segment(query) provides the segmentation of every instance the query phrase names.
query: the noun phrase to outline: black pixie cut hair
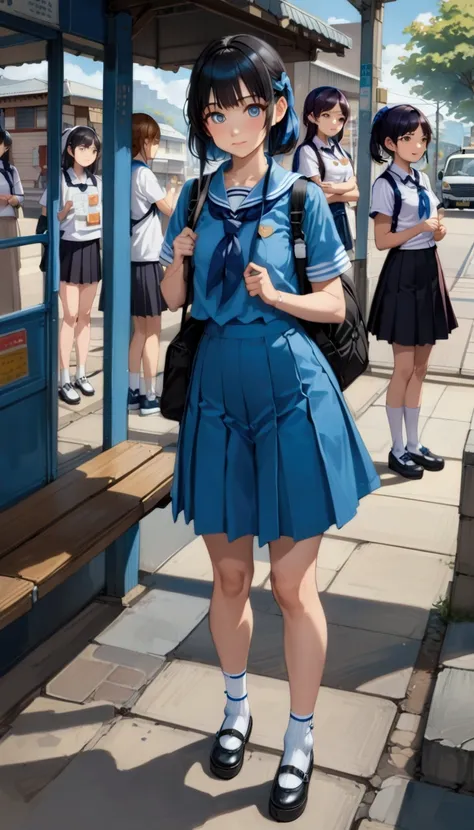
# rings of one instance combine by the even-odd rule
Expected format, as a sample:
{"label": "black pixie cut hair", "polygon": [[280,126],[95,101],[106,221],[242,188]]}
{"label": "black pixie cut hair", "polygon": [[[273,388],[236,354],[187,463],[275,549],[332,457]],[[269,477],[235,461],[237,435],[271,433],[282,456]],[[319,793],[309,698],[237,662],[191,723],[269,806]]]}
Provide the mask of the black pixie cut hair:
{"label": "black pixie cut hair", "polygon": [[1,158],[6,169],[10,169],[10,150],[12,146],[12,138],[10,134],[6,129],[0,128],[0,144],[4,144],[5,148],[6,148],[5,152]]}
{"label": "black pixie cut hair", "polygon": [[281,96],[286,97],[285,91],[276,92],[272,82],[280,80],[285,67],[280,57],[272,47],[257,37],[247,34],[224,37],[210,43],[203,51],[194,65],[188,89],[186,105],[186,116],[189,127],[189,148],[192,154],[199,159],[202,171],[207,161],[216,160],[215,145],[206,131],[203,114],[212,96],[216,104],[225,109],[237,106],[241,98],[241,81],[253,97],[265,101],[267,105],[266,115],[268,150],[270,156],[292,152],[298,140],[297,130],[287,130],[290,117],[290,106],[284,118],[277,124],[271,127],[274,105]]}
{"label": "black pixie cut hair", "polygon": [[64,171],[73,166],[74,162],[74,158],[68,151],[70,148],[73,154],[79,146],[89,147],[94,145],[97,151],[97,155],[95,160],[87,169],[88,173],[94,175],[96,171],[101,148],[101,143],[97,134],[93,128],[86,126],[79,126],[72,129],[67,138],[62,157],[62,167]]}
{"label": "black pixie cut hair", "polygon": [[427,140],[427,147],[432,139],[432,132],[429,122],[421,111],[410,105],[398,105],[380,111],[375,117],[372,126],[370,144],[370,153],[373,160],[378,163],[382,164],[394,158],[394,153],[385,146],[386,139],[390,138],[395,144],[405,135],[414,133],[420,125]]}

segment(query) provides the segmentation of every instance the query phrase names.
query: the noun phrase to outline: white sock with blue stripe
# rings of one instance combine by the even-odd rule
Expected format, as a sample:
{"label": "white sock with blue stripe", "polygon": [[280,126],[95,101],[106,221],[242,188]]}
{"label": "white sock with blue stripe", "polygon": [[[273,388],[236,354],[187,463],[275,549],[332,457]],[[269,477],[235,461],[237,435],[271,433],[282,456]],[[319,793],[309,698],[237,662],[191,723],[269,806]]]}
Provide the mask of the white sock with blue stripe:
{"label": "white sock with blue stripe", "polygon": [[[314,743],[312,734],[313,726],[313,714],[306,716],[297,715],[291,712],[288,726],[284,740],[284,752],[282,762],[282,766],[290,765],[300,770],[304,773],[308,772]],[[301,778],[290,773],[285,773],[279,776],[279,785],[284,788],[289,789],[293,789],[301,786],[302,782]]]}
{"label": "white sock with blue stripe", "polygon": [[[224,712],[225,718],[221,728],[224,729],[234,729],[238,731],[245,737],[247,733],[250,719],[250,712],[247,693],[246,681],[247,673],[244,671],[235,675],[223,672],[226,688],[227,701]],[[238,738],[227,735],[220,739],[221,745],[226,749],[233,751],[238,750],[242,743]]]}

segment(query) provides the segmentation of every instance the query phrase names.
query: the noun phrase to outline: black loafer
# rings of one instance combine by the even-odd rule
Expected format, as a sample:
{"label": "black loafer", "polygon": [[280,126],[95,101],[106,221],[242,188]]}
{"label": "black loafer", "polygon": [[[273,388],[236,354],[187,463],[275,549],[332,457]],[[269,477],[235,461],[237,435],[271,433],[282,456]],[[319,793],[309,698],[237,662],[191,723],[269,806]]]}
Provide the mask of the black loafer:
{"label": "black loafer", "polygon": [[421,479],[424,473],[423,467],[417,463],[410,453],[406,452],[398,459],[391,450],[388,459],[388,466],[390,470],[408,479]]}
{"label": "black loafer", "polygon": [[[280,766],[273,783],[270,798],[269,808],[270,816],[278,822],[290,822],[298,819],[304,812],[307,804],[309,785],[313,769],[314,754],[311,752],[310,764],[307,773],[304,773],[300,770],[290,765]],[[301,779],[301,785],[295,788],[284,788],[279,785],[279,776],[286,773],[294,775]]]}
{"label": "black loafer", "polygon": [[418,465],[429,471],[440,471],[444,469],[445,463],[443,458],[436,456],[426,447],[422,446],[417,453],[408,452],[411,459]]}
{"label": "black loafer", "polygon": [[[248,729],[245,738],[238,730],[232,729],[225,729],[218,732],[211,752],[210,761],[211,772],[217,777],[224,780],[228,780],[232,779],[238,775],[243,765],[245,751],[245,747],[249,740],[251,735],[253,723],[252,717],[250,716]],[[237,738],[241,741],[241,746],[234,750],[229,750],[223,747],[220,742],[220,738],[227,735]]]}

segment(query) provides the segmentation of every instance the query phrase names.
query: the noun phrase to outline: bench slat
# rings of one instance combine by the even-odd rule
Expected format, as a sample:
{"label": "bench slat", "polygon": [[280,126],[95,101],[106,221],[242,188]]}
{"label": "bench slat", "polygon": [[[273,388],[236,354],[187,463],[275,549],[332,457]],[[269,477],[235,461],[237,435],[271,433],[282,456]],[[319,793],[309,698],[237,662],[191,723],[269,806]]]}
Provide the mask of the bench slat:
{"label": "bench slat", "polygon": [[153,508],[170,491],[174,467],[175,456],[173,452],[162,452],[108,489],[78,507],[53,525],[0,560],[0,575],[30,580],[38,586],[38,596],[41,597],[104,549]]}
{"label": "bench slat", "polygon": [[0,629],[26,613],[32,608],[32,593],[34,588],[34,584],[25,580],[5,577],[0,577]]}
{"label": "bench slat", "polygon": [[131,473],[152,458],[157,456],[163,449],[158,445],[142,444],[130,441],[125,441],[85,463],[81,466],[56,480],[0,515],[0,558],[37,536],[71,511]]}

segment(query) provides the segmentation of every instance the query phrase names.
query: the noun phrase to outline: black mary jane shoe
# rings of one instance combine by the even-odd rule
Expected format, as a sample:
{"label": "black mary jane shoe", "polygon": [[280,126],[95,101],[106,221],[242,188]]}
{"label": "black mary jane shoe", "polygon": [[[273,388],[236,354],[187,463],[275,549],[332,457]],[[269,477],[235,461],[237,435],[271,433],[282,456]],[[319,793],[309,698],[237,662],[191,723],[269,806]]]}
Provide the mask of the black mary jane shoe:
{"label": "black mary jane shoe", "polygon": [[[272,786],[269,805],[269,812],[271,817],[276,821],[281,823],[294,821],[301,817],[305,810],[307,803],[309,786],[313,769],[314,756],[312,751],[308,771],[305,773],[296,767],[289,765],[279,767]],[[302,784],[295,788],[282,788],[279,783],[279,777],[283,774],[291,774],[301,779]]]}
{"label": "black mary jane shoe", "polygon": [[418,465],[429,471],[440,471],[444,469],[445,463],[443,458],[436,456],[426,447],[422,446],[417,453],[408,452],[411,459]]}
{"label": "black mary jane shoe", "polygon": [[[245,738],[238,730],[232,729],[225,729],[218,732],[211,751],[210,762],[211,772],[217,777],[224,780],[230,780],[237,776],[241,770],[243,765],[246,745],[250,739],[253,723],[252,717],[250,716],[248,729]],[[231,736],[237,738],[241,741],[241,745],[235,750],[229,750],[223,747],[219,739],[225,736]]]}
{"label": "black mary jane shoe", "polygon": [[398,459],[391,450],[388,459],[388,465],[389,469],[407,479],[420,479],[423,477],[424,471],[423,467],[417,463],[410,453],[406,452]]}

